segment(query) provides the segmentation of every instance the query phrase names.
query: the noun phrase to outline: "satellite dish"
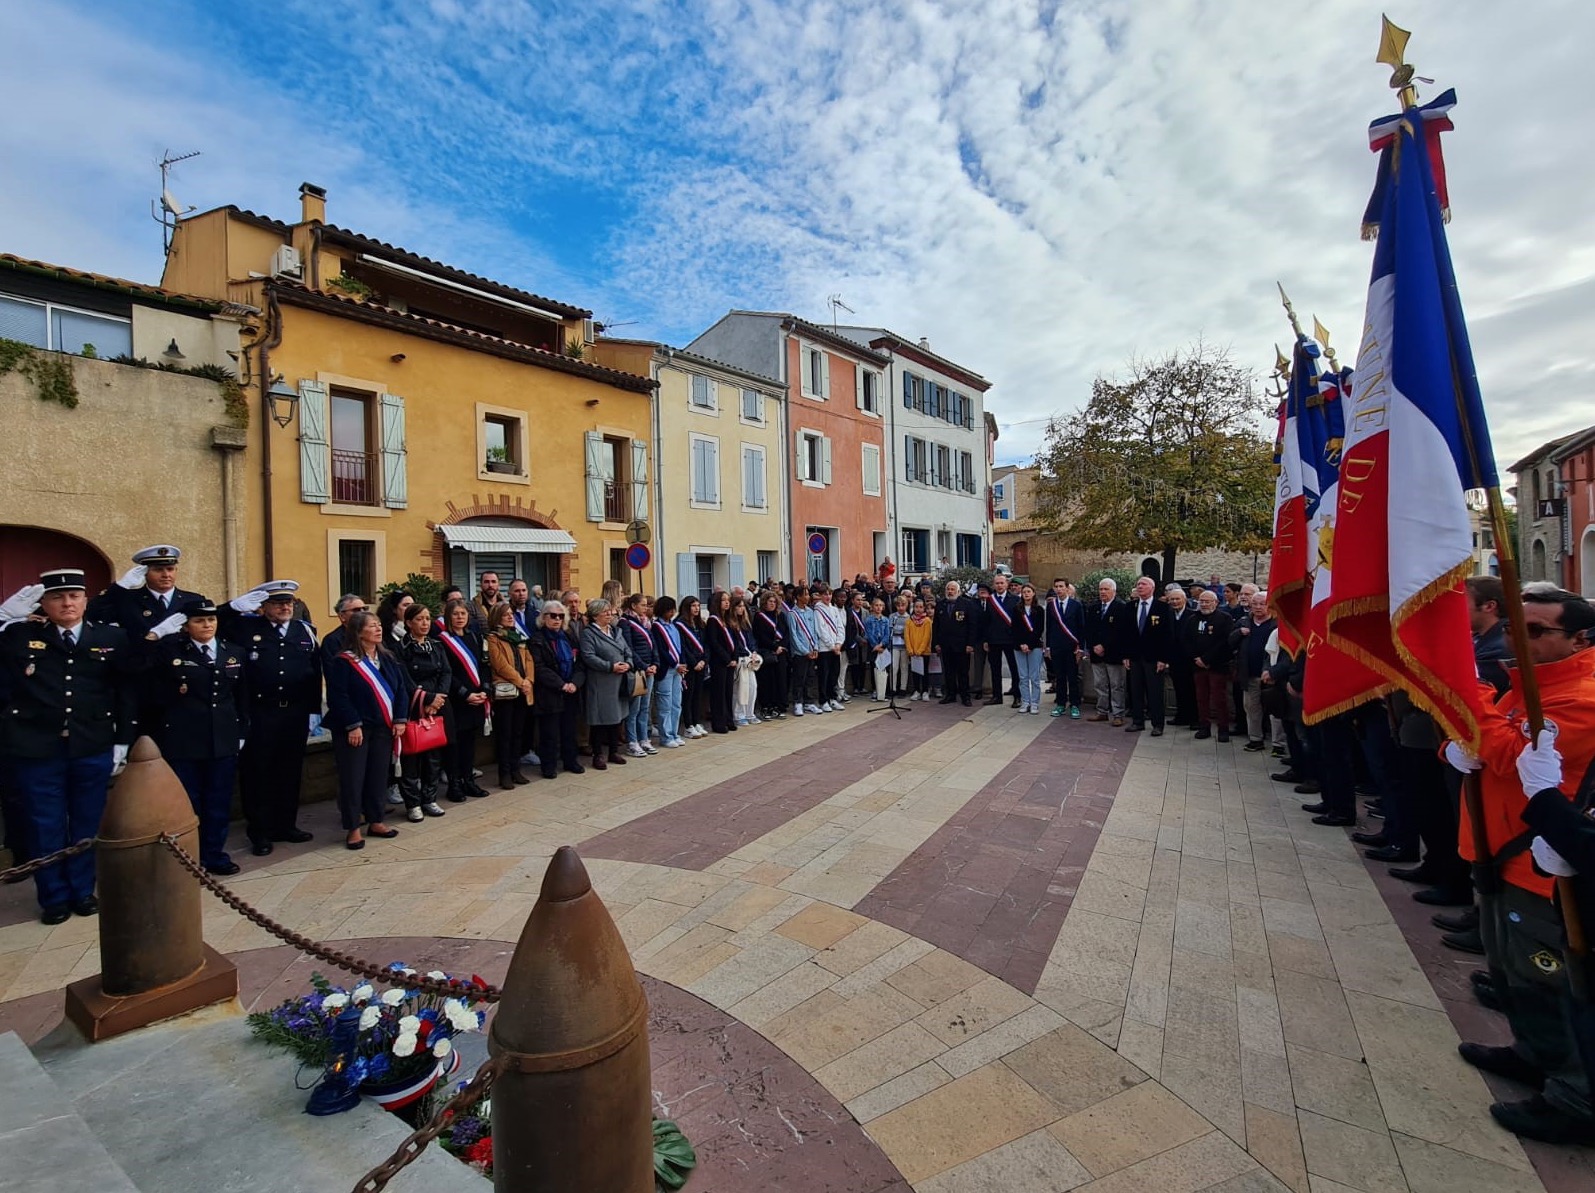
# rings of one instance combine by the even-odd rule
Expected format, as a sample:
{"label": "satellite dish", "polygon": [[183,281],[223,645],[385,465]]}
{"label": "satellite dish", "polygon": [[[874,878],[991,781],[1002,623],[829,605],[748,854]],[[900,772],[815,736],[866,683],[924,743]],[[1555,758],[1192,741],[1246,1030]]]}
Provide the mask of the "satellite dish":
{"label": "satellite dish", "polygon": [[180,216],[184,214],[185,210],[174,195],[167,189],[163,189],[161,196],[161,204],[164,210],[174,216]]}

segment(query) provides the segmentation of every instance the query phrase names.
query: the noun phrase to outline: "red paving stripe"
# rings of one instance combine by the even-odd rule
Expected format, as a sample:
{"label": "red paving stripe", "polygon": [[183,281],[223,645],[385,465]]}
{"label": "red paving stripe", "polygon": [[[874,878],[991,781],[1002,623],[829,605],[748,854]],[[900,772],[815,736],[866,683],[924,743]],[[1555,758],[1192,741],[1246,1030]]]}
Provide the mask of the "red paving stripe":
{"label": "red paving stripe", "polygon": [[[949,728],[969,712],[958,707],[915,703],[911,714],[898,721],[889,714],[870,718],[823,741],[780,756],[773,761],[580,843],[582,856],[702,870],[822,802]],[[743,728],[773,752],[781,749],[781,728],[777,725]]]}
{"label": "red paving stripe", "polygon": [[874,889],[854,910],[910,933],[977,966],[1029,994],[1034,994],[1135,745],[1136,737],[1094,726],[1054,723]]}

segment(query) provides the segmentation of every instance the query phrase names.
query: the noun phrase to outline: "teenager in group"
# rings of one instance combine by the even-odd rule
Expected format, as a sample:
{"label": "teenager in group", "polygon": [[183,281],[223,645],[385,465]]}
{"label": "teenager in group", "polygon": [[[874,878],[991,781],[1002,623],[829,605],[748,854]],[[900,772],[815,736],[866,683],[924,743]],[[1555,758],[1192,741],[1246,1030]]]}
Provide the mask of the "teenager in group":
{"label": "teenager in group", "polygon": [[893,599],[889,620],[890,627],[891,661],[889,676],[889,694],[893,697],[905,696],[909,689],[910,664],[906,646],[906,632],[910,616],[909,605],[910,598],[906,592],[899,592]]}
{"label": "teenager in group", "polygon": [[845,688],[850,695],[865,695],[873,685],[871,670],[873,657],[865,632],[865,620],[870,611],[863,592],[854,588],[848,592],[846,603],[847,620],[845,626],[844,654],[847,661]]}
{"label": "teenager in group", "polygon": [[654,703],[658,713],[660,744],[663,748],[678,748],[685,744],[680,732],[684,683],[688,670],[684,660],[681,630],[675,623],[677,612],[676,600],[664,595],[654,602],[652,627],[653,643],[657,666],[654,684]]}
{"label": "teenager in group", "polygon": [[1019,599],[1015,609],[1013,628],[1014,669],[1019,693],[1016,710],[1022,713],[1039,714],[1042,682],[1045,668],[1044,652],[1046,627],[1044,607],[1038,602],[1036,590],[1032,585],[1024,584],[1018,588]]}
{"label": "teenager in group", "polygon": [[635,660],[635,668],[642,678],[640,692],[634,678],[632,686],[633,693],[628,699],[624,728],[627,756],[639,758],[657,754],[658,750],[652,745],[650,730],[650,712],[653,681],[658,669],[651,627],[651,599],[640,593],[626,596],[622,603],[622,615],[617,623]]}
{"label": "teenager in group", "polygon": [[788,638],[792,645],[789,685],[789,698],[794,716],[822,713],[822,709],[813,696],[816,663],[820,656],[819,635],[815,612],[809,607],[810,595],[806,588],[798,587],[794,589],[787,614]]}
{"label": "teenager in group", "polygon": [[925,701],[930,698],[930,680],[929,667],[932,656],[933,623],[925,600],[916,597],[912,604],[908,621],[904,627],[904,649],[908,657],[910,700]]}
{"label": "teenager in group", "polygon": [[541,775],[545,778],[555,778],[562,764],[567,773],[582,774],[585,768],[580,764],[577,726],[587,674],[578,657],[579,645],[567,629],[568,614],[561,602],[550,600],[545,602],[536,618],[528,646],[533,668],[534,700],[532,707]]}
{"label": "teenager in group", "polygon": [[763,664],[755,649],[746,600],[734,597],[731,609],[729,625],[733,637],[737,644],[737,668],[733,688],[733,725],[747,726],[762,723],[756,711],[757,693],[757,667]]}
{"label": "teenager in group", "polygon": [[814,586],[811,605],[818,634],[819,651],[815,669],[818,692],[818,704],[822,711],[842,711],[843,706],[840,688],[842,653],[845,640],[844,627],[844,611],[833,606],[831,589],[822,583]]}
{"label": "teenager in group", "polygon": [[447,796],[451,802],[463,802],[468,796],[485,797],[490,793],[477,783],[474,774],[477,742],[486,720],[491,684],[486,665],[486,647],[474,623],[472,608],[456,591],[456,596],[445,603],[438,641],[448,656],[453,684],[451,699],[453,726],[448,752],[449,759]]}
{"label": "teenager in group", "polygon": [[502,601],[489,607],[487,645],[490,669],[494,685],[493,733],[500,789],[526,784],[531,781],[520,769],[520,746],[534,702],[534,672],[526,636],[521,633],[508,603]]}
{"label": "teenager in group", "polygon": [[705,625],[705,647],[708,653],[708,697],[710,728],[713,733],[723,734],[736,730],[733,713],[733,687],[736,673],[737,645],[729,625],[731,600],[729,592],[721,590],[713,592],[710,599],[710,612]]}
{"label": "teenager in group", "polygon": [[586,610],[588,623],[581,633],[580,659],[587,673],[585,704],[594,769],[603,770],[609,765],[625,765],[627,761],[621,751],[621,729],[635,682],[631,675],[637,664],[625,636],[615,625],[616,613],[609,601],[600,599],[589,602]]}
{"label": "teenager in group", "polygon": [[891,620],[886,613],[884,600],[877,597],[872,603],[869,614],[865,621],[865,643],[869,661],[867,665],[873,691],[872,699],[879,703],[887,698],[891,677],[892,654],[893,650]]}
{"label": "teenager in group", "polygon": [[1082,691],[1080,667],[1084,654],[1085,629],[1084,608],[1073,593],[1073,586],[1064,578],[1055,578],[1046,605],[1045,649],[1054,681],[1055,699],[1051,715],[1056,718],[1066,715],[1080,720]]}
{"label": "teenager in group", "polygon": [[385,644],[386,631],[377,615],[363,611],[352,614],[344,625],[345,649],[326,673],[328,710],[324,722],[332,737],[339,782],[338,804],[348,850],[363,849],[366,837],[385,839],[398,835],[398,830],[383,823],[386,787],[393,770],[397,742],[406,731],[412,688],[407,672]]}
{"label": "teenager in group", "polygon": [[[423,716],[443,717],[449,739],[453,736],[449,701],[453,680],[447,649],[431,636],[432,616],[427,606],[415,602],[406,609],[403,620],[406,632],[398,647],[397,654],[415,688],[409,710],[412,722]],[[435,802],[446,743],[423,752],[404,754],[401,760],[400,789],[408,820],[419,823],[425,816],[442,817],[445,811]]]}
{"label": "teenager in group", "polygon": [[752,624],[754,644],[762,660],[756,679],[758,690],[757,703],[759,716],[764,720],[780,720],[785,718],[789,648],[779,594],[772,589],[761,594]]}
{"label": "teenager in group", "polygon": [[700,601],[696,596],[689,595],[681,598],[675,623],[681,634],[682,661],[687,669],[684,680],[681,736],[688,739],[702,738],[708,734],[702,723],[707,684],[708,656],[704,640],[705,634]]}

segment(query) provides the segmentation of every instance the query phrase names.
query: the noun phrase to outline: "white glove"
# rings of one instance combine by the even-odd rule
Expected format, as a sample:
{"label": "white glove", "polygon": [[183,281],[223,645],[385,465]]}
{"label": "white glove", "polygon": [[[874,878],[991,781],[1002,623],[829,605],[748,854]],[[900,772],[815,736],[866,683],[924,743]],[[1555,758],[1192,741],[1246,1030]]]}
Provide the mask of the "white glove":
{"label": "white glove", "polygon": [[147,569],[145,565],[140,564],[131,568],[121,577],[116,582],[118,586],[131,591],[144,586]]}
{"label": "white glove", "polygon": [[268,590],[263,587],[258,587],[229,602],[229,606],[239,613],[249,614],[257,611],[266,600]]}
{"label": "white glove", "polygon": [[1531,850],[1535,863],[1546,873],[1559,877],[1572,877],[1578,874],[1576,870],[1541,837],[1535,837],[1531,844]]}
{"label": "white glove", "polygon": [[1516,764],[1525,795],[1531,798],[1543,790],[1559,787],[1563,778],[1562,759],[1555,746],[1556,728],[1548,723],[1542,731],[1537,746],[1532,740],[1518,756]]}
{"label": "white glove", "polygon": [[159,640],[175,632],[187,622],[187,615],[183,613],[177,613],[169,616],[153,626],[147,636],[152,639]]}
{"label": "white glove", "polygon": [[1456,742],[1448,742],[1444,751],[1445,760],[1455,769],[1465,775],[1484,769],[1481,761]]}
{"label": "white glove", "polygon": [[130,747],[123,744],[115,744],[112,751],[113,757],[112,777],[119,775],[126,766]]}
{"label": "white glove", "polygon": [[38,607],[39,601],[44,592],[44,586],[38,583],[24,586],[0,604],[0,623],[27,617]]}
{"label": "white glove", "polygon": [[245,747],[246,739],[239,739],[238,747],[241,752]]}
{"label": "white glove", "polygon": [[319,714],[310,714],[308,720],[308,731],[307,736],[312,737],[319,735],[322,729],[322,716]]}

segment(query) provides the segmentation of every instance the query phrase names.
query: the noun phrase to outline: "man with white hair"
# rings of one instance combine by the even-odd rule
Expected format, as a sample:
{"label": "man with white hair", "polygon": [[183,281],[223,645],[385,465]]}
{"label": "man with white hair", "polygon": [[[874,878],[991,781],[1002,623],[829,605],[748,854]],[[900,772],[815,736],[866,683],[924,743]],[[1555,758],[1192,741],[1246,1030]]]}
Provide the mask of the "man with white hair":
{"label": "man with white hair", "polygon": [[1097,585],[1098,603],[1087,607],[1085,615],[1086,645],[1089,654],[1098,712],[1090,719],[1099,722],[1111,720],[1114,726],[1124,725],[1128,679],[1128,671],[1123,665],[1124,631],[1127,605],[1118,598],[1116,581],[1110,577],[1102,577]]}
{"label": "man with white hair", "polygon": [[1185,589],[1176,581],[1165,585],[1164,598],[1174,648],[1168,672],[1175,697],[1175,711],[1171,725],[1195,727],[1198,718],[1194,661],[1181,647],[1184,638],[1186,622],[1196,614],[1188,600]]}

